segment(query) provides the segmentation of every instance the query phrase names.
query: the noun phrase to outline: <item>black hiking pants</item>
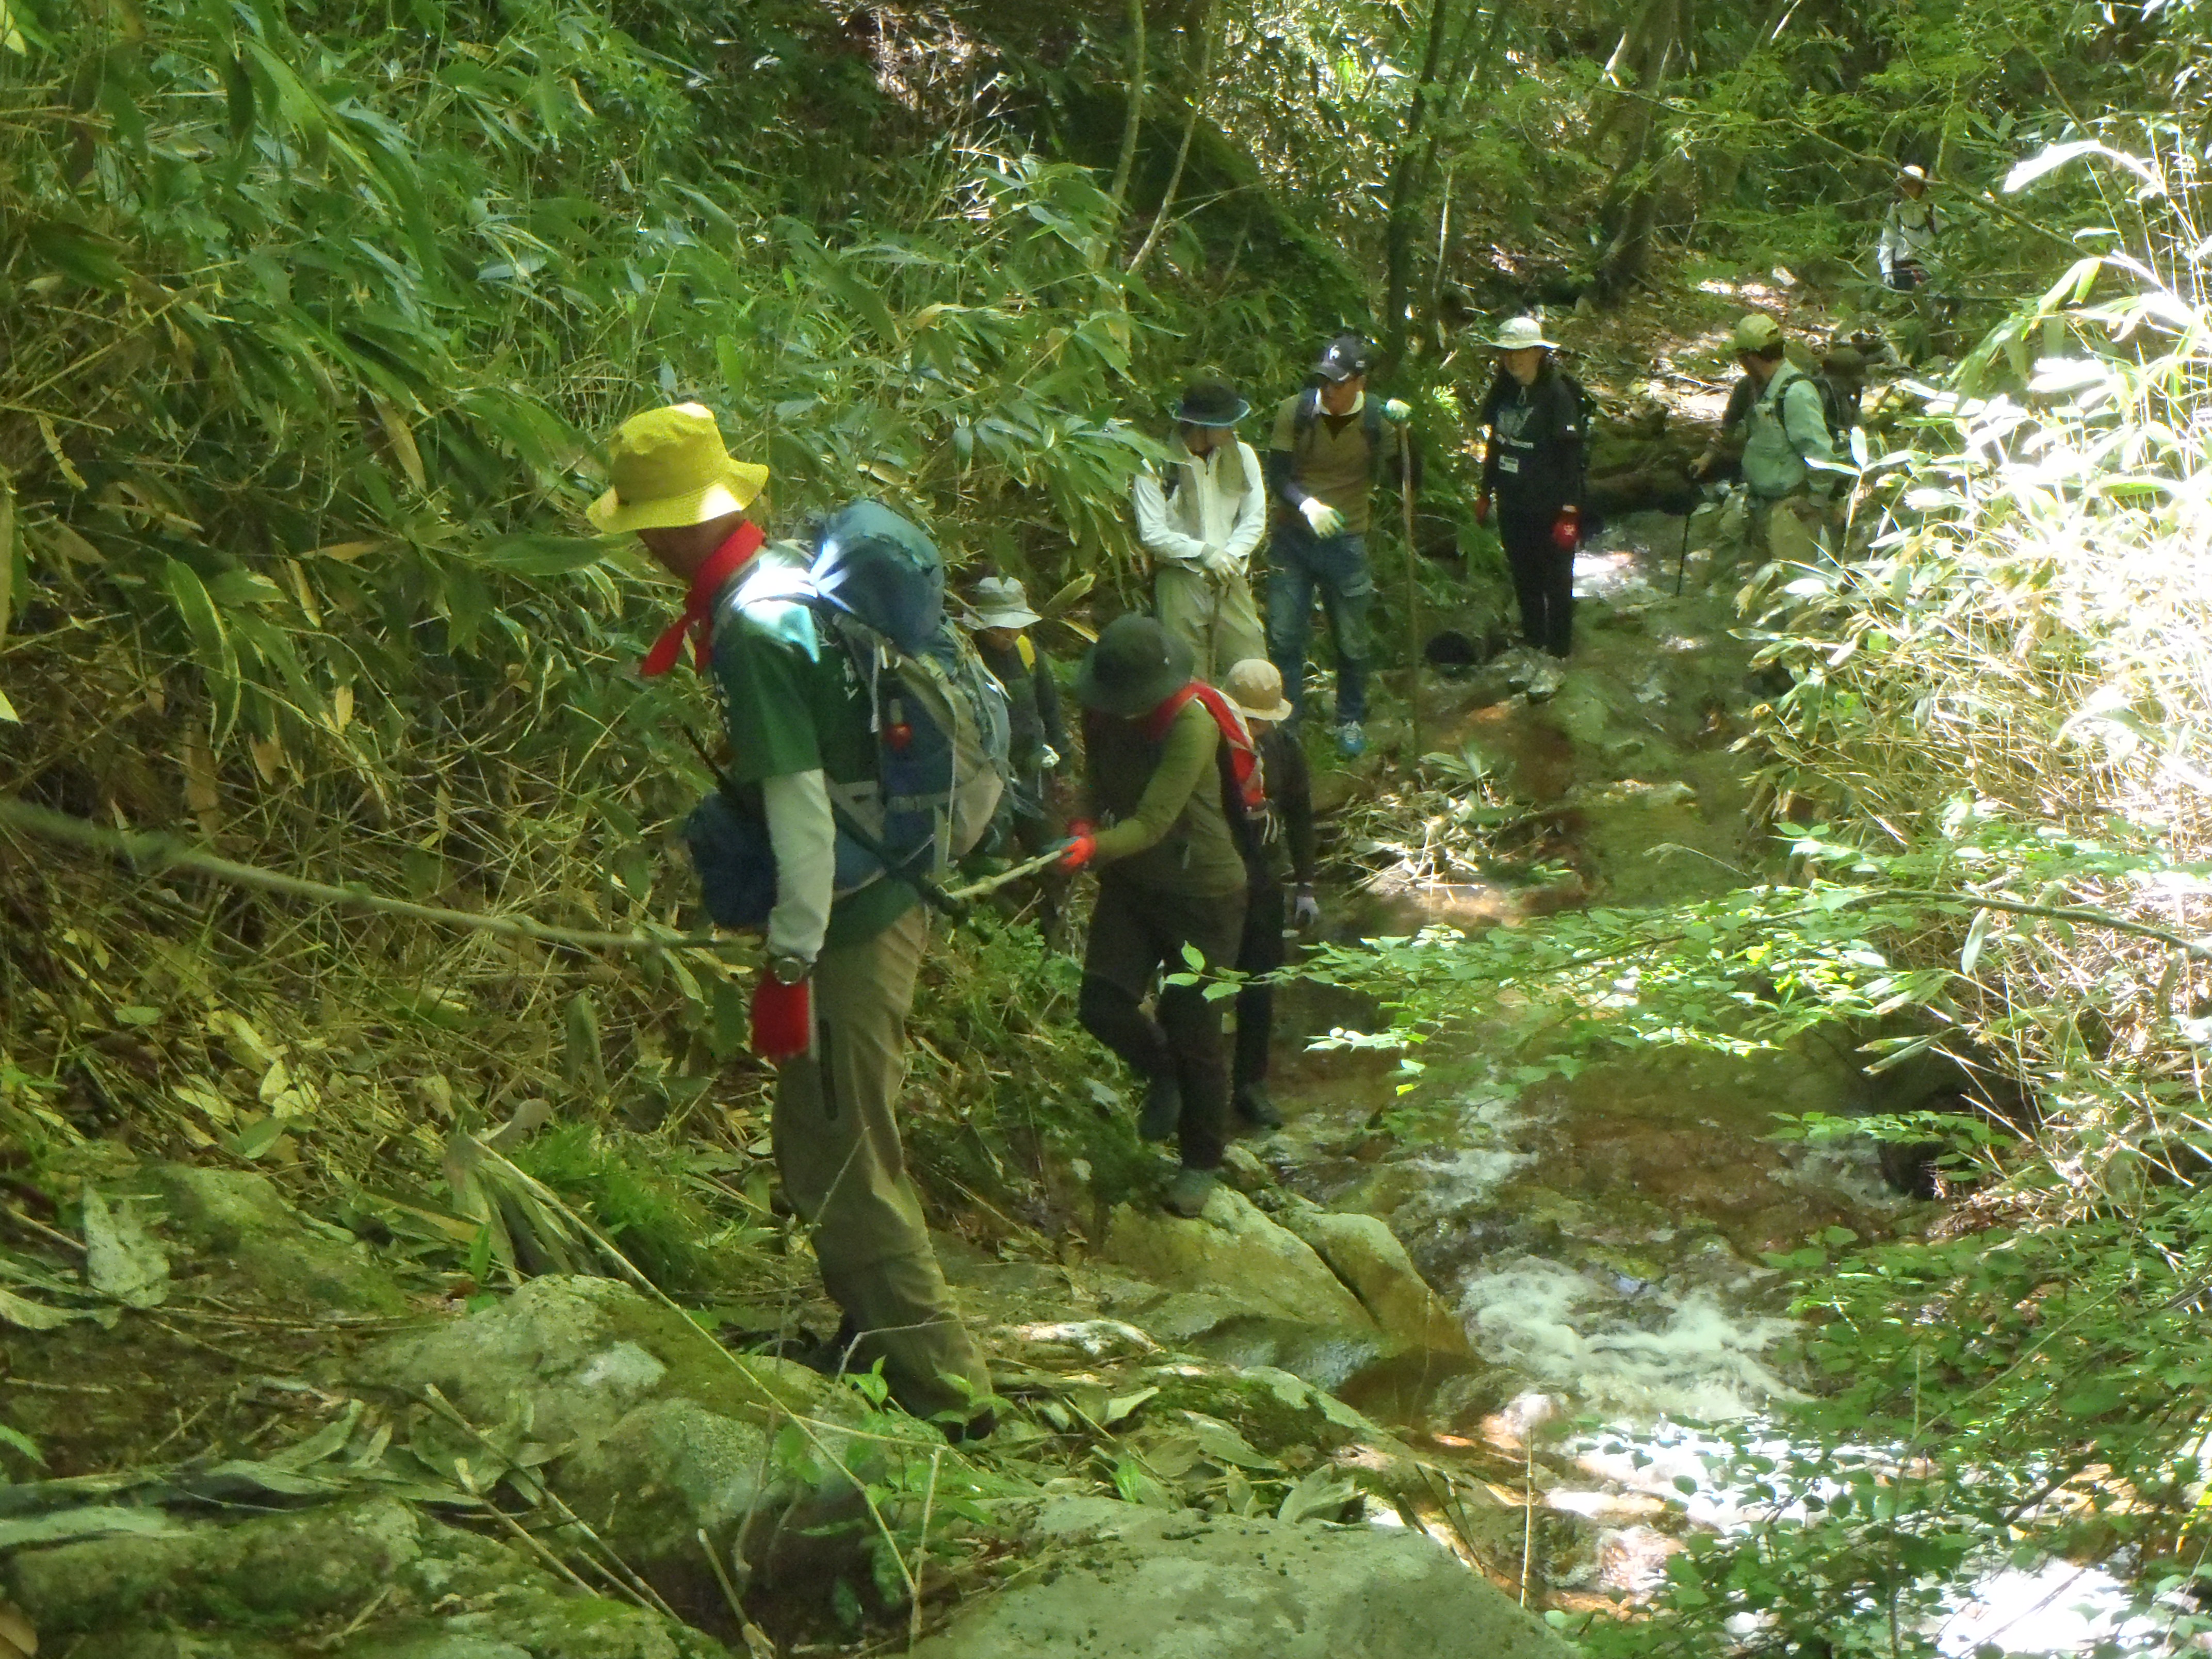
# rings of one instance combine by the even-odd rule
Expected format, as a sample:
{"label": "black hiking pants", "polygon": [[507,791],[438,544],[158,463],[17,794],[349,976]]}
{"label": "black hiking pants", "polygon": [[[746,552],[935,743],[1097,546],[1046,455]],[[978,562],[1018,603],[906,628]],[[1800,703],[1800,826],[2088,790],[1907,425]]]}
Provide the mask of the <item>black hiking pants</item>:
{"label": "black hiking pants", "polygon": [[1109,872],[1102,878],[1091,927],[1078,1008],[1081,1025],[1143,1079],[1173,1078],[1181,1096],[1180,1150],[1183,1165],[1205,1170],[1219,1167],[1226,1146],[1230,1109],[1230,1068],[1224,1037],[1221,1002],[1206,1000],[1199,985],[1160,988],[1155,1019],[1139,1006],[1158,975],[1187,973],[1182,948],[1194,945],[1210,966],[1232,965],[1243,935],[1246,896],[1242,889],[1216,897],[1162,893],[1133,883],[1117,882]]}
{"label": "black hiking pants", "polygon": [[1555,505],[1540,501],[1524,507],[1508,499],[1499,501],[1498,530],[1513,578],[1527,643],[1563,659],[1570,656],[1572,642],[1573,553],[1558,549],[1550,535],[1559,510]]}
{"label": "black hiking pants", "polygon": [[[1257,977],[1281,969],[1286,959],[1284,936],[1287,911],[1285,888],[1279,883],[1271,881],[1252,889],[1249,896],[1242,941],[1236,967],[1243,974]],[[1232,1078],[1232,1096],[1249,1085],[1263,1082],[1267,1075],[1273,1023],[1274,987],[1247,982],[1236,998],[1237,1027]]]}

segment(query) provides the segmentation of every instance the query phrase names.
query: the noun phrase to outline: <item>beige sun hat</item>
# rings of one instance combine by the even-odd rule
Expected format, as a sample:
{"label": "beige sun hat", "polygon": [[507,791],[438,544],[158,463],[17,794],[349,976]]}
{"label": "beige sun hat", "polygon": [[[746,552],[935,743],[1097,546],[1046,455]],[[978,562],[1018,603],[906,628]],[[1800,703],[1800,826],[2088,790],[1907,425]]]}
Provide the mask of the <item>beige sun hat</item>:
{"label": "beige sun hat", "polygon": [[1752,313],[1742,317],[1734,329],[1731,337],[1732,349],[1739,353],[1762,353],[1775,345],[1782,337],[1781,327],[1775,319],[1763,313]]}
{"label": "beige sun hat", "polygon": [[742,511],[757,497],[770,475],[767,467],[731,459],[714,414],[702,404],[682,404],[645,411],[623,422],[610,444],[608,473],[611,487],[587,508],[587,519],[600,531],[611,533],[694,526]]}
{"label": "beige sun hat", "polygon": [[1001,628],[1024,629],[1041,623],[1042,617],[1027,605],[1024,587],[1018,580],[1005,577],[986,577],[975,582],[970,599],[975,615],[967,620],[967,626],[975,630]]}
{"label": "beige sun hat", "polygon": [[1286,721],[1293,717],[1296,710],[1284,696],[1283,678],[1279,669],[1266,658],[1243,659],[1229,669],[1221,689],[1249,720],[1274,722]]}
{"label": "beige sun hat", "polygon": [[1542,325],[1535,318],[1523,315],[1510,319],[1502,325],[1492,343],[1495,349],[1504,351],[1535,349],[1559,349],[1557,343],[1546,337]]}

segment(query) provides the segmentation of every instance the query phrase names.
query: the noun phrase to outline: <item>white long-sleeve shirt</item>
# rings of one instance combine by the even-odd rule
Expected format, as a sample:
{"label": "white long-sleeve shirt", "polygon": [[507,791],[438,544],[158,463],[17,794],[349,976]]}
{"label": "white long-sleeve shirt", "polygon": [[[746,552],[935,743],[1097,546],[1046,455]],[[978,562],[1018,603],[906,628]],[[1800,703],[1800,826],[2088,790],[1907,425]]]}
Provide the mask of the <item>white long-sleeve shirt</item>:
{"label": "white long-sleeve shirt", "polygon": [[1267,510],[1263,477],[1256,453],[1249,445],[1239,441],[1218,446],[1204,458],[1193,457],[1178,444],[1173,445],[1168,471],[1176,485],[1170,495],[1158,476],[1148,471],[1139,475],[1132,489],[1139,539],[1156,563],[1201,568],[1206,547],[1219,548],[1243,570],[1265,534]]}
{"label": "white long-sleeve shirt", "polygon": [[765,814],[777,869],[777,897],[768,922],[768,946],[770,956],[793,957],[811,964],[823,946],[834,897],[836,832],[824,773],[819,769],[763,780],[762,787]]}

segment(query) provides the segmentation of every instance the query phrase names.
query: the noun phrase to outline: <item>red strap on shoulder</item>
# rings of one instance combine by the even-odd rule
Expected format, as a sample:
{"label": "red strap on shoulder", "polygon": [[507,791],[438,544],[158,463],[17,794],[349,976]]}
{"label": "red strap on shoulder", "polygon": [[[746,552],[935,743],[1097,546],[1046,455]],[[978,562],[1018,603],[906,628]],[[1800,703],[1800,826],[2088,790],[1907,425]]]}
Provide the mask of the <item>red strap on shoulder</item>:
{"label": "red strap on shoulder", "polygon": [[1267,798],[1256,747],[1242,717],[1218,689],[1194,679],[1157,705],[1147,718],[1146,732],[1149,741],[1161,743],[1177,716],[1192,700],[1196,699],[1205,707],[1229,747],[1232,775],[1244,808],[1249,813],[1263,807]]}

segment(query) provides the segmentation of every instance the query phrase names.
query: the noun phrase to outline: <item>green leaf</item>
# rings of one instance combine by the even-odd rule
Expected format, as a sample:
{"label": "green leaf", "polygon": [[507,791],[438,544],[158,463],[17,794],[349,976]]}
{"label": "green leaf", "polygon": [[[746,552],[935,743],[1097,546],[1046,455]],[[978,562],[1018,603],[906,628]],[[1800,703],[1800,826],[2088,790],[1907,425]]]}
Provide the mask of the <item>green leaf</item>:
{"label": "green leaf", "polygon": [[1962,975],[1971,977],[1981,955],[1991,922],[1992,912],[1985,907],[1977,910],[1960,952],[1960,971]]}
{"label": "green leaf", "polygon": [[227,738],[239,711],[241,690],[235,650],[206,587],[191,567],[171,557],[164,562],[163,583],[191,640],[194,653],[207,682],[211,702],[214,738],[218,746]]}
{"label": "green leaf", "polygon": [[97,1189],[87,1188],[83,1201],[83,1228],[87,1247],[86,1277],[93,1288],[130,1307],[145,1309],[158,1306],[167,1301],[170,1272],[168,1260],[160,1245],[149,1237],[127,1201],[112,1212]]}
{"label": "green leaf", "polygon": [[500,537],[483,544],[475,550],[474,558],[481,564],[519,575],[539,578],[566,574],[598,562],[612,550],[609,541],[597,538],[532,533]]}
{"label": "green leaf", "polygon": [[54,1329],[78,1316],[76,1313],[33,1302],[0,1289],[0,1320],[24,1329],[38,1331]]}
{"label": "green leaf", "polygon": [[234,57],[223,64],[229,129],[234,143],[241,145],[252,132],[256,118],[256,95],[252,80],[242,58]]}

